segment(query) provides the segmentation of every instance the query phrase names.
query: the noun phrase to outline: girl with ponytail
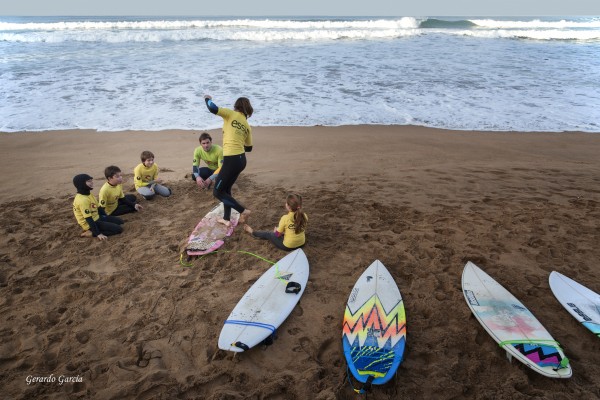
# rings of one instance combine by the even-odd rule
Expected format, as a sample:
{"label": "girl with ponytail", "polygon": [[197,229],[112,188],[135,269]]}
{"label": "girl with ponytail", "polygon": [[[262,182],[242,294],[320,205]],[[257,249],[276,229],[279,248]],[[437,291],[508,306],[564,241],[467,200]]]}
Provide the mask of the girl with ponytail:
{"label": "girl with ponytail", "polygon": [[297,194],[290,194],[286,197],[285,207],[288,213],[281,217],[279,224],[273,231],[255,231],[248,225],[244,223],[244,230],[256,238],[269,240],[278,248],[286,251],[290,251],[304,246],[305,242],[305,232],[308,218],[302,209],[302,197]]}

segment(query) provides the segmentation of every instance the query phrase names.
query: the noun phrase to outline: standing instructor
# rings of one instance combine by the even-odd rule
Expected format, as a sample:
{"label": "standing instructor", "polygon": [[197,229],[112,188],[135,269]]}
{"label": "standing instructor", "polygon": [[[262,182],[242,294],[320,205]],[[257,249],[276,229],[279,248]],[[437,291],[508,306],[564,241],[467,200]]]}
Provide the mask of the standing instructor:
{"label": "standing instructor", "polygon": [[231,194],[231,189],[240,174],[246,168],[246,159],[245,152],[252,151],[252,139],[251,128],[247,121],[254,112],[249,99],[241,97],[236,100],[233,110],[218,106],[214,104],[210,95],[204,95],[205,101],[210,112],[223,118],[223,163],[220,171],[215,181],[213,196],[224,203],[224,217],[218,221],[229,227],[231,225],[230,218],[232,208],[240,213],[240,222],[244,224],[251,212],[240,204]]}

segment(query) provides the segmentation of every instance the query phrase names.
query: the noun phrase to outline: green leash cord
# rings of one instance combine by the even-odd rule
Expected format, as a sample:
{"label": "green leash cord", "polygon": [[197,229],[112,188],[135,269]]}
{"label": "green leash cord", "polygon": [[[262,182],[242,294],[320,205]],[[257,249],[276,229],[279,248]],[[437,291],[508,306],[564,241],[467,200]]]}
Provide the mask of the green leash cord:
{"label": "green leash cord", "polygon": [[[202,255],[197,259],[199,260],[209,255],[217,253],[239,253],[249,255],[255,257],[272,265],[274,265],[277,263],[272,261],[253,253],[245,251],[240,250],[236,251],[230,251],[222,250],[220,251],[216,251]],[[189,268],[193,267],[193,263],[185,263],[183,259],[183,251],[180,255],[180,263],[183,267],[187,267]],[[277,279],[287,284],[287,281],[281,278],[279,272],[279,267],[277,264],[275,274]]]}
{"label": "green leash cord", "polygon": [[[197,259],[199,260],[209,255],[217,253],[233,253],[233,252],[237,253],[246,254],[255,257],[268,263],[272,265],[276,263],[272,261],[250,252],[240,250],[236,251],[230,251],[222,250],[220,251],[216,251],[202,255]],[[183,258],[184,253],[182,252],[180,255],[180,264],[185,267],[193,267],[193,264],[189,263],[189,264],[184,263]]]}

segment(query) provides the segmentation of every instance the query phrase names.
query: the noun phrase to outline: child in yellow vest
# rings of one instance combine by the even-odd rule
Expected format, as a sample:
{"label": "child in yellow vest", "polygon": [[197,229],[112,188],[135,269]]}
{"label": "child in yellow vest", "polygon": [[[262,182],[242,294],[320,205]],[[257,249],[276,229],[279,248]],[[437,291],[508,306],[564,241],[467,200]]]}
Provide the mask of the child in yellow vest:
{"label": "child in yellow vest", "polygon": [[154,154],[149,151],[143,151],[141,154],[141,159],[142,163],[135,167],[134,172],[134,182],[137,192],[141,194],[145,199],[150,200],[157,194],[164,197],[168,197],[171,195],[171,191],[168,187],[161,185],[162,180],[158,178],[158,165],[154,163]]}
{"label": "child in yellow vest", "polygon": [[109,215],[117,216],[142,210],[143,208],[140,204],[136,203],[136,196],[131,194],[124,195],[122,185],[123,180],[122,173],[119,167],[112,165],[105,169],[104,173],[107,180],[100,190],[99,195],[100,208],[104,209],[106,214]]}
{"label": "child in yellow vest", "polygon": [[119,234],[124,230],[121,226],[124,222],[120,218],[106,215],[103,210],[99,208],[98,203],[95,197],[91,192],[93,188],[93,178],[86,174],[78,174],[73,179],[73,183],[77,190],[73,205],[73,211],[77,221],[84,231],[81,235],[83,237],[96,237],[100,240],[104,240],[109,236]]}
{"label": "child in yellow vest", "polygon": [[291,251],[304,246],[305,242],[305,232],[308,219],[307,215],[301,211],[302,203],[302,199],[300,195],[294,194],[289,194],[286,199],[285,207],[288,213],[281,217],[279,224],[273,231],[255,231],[247,224],[244,225],[244,230],[253,236],[253,237],[271,241],[277,248],[287,251]]}

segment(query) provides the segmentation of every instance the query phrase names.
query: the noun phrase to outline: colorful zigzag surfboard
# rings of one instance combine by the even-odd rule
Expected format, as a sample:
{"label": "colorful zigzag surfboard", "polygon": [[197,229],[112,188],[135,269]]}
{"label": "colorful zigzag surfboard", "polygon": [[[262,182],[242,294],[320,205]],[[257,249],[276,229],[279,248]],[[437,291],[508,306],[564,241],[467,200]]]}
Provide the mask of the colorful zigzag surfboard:
{"label": "colorful zigzag surfboard", "polygon": [[383,264],[377,260],[368,267],[357,281],[353,288],[346,306],[343,325],[343,348],[349,369],[356,380],[367,385],[374,384],[383,384],[389,381],[394,375],[403,359],[406,340],[406,317],[402,298],[399,290],[390,274]]}

